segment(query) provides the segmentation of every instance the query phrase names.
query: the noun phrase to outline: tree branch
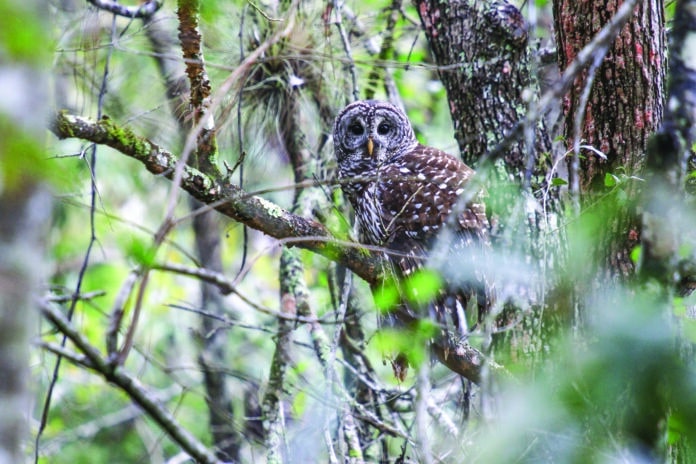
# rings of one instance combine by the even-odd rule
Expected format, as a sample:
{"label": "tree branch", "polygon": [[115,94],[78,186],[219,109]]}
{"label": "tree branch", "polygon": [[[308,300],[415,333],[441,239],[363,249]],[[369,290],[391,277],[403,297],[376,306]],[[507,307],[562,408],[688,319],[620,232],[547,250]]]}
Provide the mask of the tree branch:
{"label": "tree branch", "polygon": [[[190,166],[184,166],[181,187],[195,198],[213,207],[224,215],[275,238],[287,240],[297,246],[315,252],[344,265],[372,285],[382,278],[382,259],[380,255],[367,252],[358,246],[341,245],[322,224],[293,214],[260,197],[250,195],[235,185],[227,183],[221,179],[216,179]],[[125,155],[140,161],[150,172],[172,180],[177,162],[176,157],[156,144],[133,133],[130,129],[121,127],[106,117],[96,122],[82,117],[62,112],[57,114],[50,128],[60,139],[77,138],[112,147]]]}
{"label": "tree branch", "polygon": [[110,12],[116,15],[131,18],[147,18],[153,15],[162,5],[164,1],[156,0],[147,0],[135,6],[127,6],[121,5],[118,1],[110,0],[87,0],[93,5],[99,9]]}
{"label": "tree branch", "polygon": [[[199,2],[195,0],[180,0],[178,4],[177,13],[179,20],[179,36],[188,78],[190,83],[190,103],[193,128],[197,127],[203,120],[207,119],[197,134],[197,145],[194,152],[196,161],[194,166],[206,172],[219,174],[217,163],[217,143],[215,135],[215,126],[212,113],[211,84],[204,63],[204,57],[202,47],[202,38],[199,28]],[[183,120],[178,121],[183,126]]]}
{"label": "tree branch", "polygon": [[85,355],[85,361],[80,364],[93,370],[125,392],[129,397],[148,413],[151,418],[159,424],[162,429],[192,457],[199,463],[220,463],[208,449],[184,428],[179,425],[169,411],[153,397],[151,393],[133,377],[128,374],[119,366],[115,367],[102,357],[98,349],[91,345],[87,339],[69,323],[63,314],[47,301],[40,301],[39,305],[43,315]]}

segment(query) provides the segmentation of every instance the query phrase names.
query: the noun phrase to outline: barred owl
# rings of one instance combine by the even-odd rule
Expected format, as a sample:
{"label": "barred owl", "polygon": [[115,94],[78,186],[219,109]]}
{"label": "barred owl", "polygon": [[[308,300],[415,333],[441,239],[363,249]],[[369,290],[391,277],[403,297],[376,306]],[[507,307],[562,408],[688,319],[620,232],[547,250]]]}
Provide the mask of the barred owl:
{"label": "barred owl", "polygon": [[[414,272],[427,266],[449,271],[461,267],[472,267],[472,261],[480,258],[480,250],[489,246],[488,233],[489,225],[479,193],[466,201],[459,201],[474,171],[458,159],[438,149],[421,145],[417,140],[409,120],[402,110],[387,102],[368,100],[354,102],[343,109],[336,118],[333,136],[341,188],[354,209],[360,242],[383,249],[394,276],[403,285]],[[490,289],[481,274],[441,272],[444,283],[438,294],[426,308],[416,308],[404,300],[386,317],[391,323],[410,324],[422,317],[429,317],[442,327],[443,337],[454,332],[466,336],[467,330],[465,312],[477,311],[481,316],[490,303]],[[408,362],[402,354],[393,361],[395,374],[403,380]],[[433,262],[435,252],[440,255],[439,264]]]}

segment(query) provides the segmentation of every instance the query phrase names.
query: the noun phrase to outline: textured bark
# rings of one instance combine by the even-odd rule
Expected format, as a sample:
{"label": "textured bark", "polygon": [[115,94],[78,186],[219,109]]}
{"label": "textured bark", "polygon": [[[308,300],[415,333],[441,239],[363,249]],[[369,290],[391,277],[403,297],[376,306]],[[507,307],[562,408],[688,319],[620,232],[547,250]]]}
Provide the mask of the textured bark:
{"label": "textured bark", "polygon": [[[204,63],[204,57],[202,47],[202,38],[199,28],[199,12],[200,6],[198,0],[179,0],[177,12],[179,20],[179,38],[186,68],[186,73],[189,79],[190,95],[190,121],[191,127],[187,130],[193,130],[200,125],[201,121],[204,123],[196,135],[195,161],[193,166],[210,173],[218,172],[217,159],[217,145],[210,107],[212,103],[211,96],[211,84]],[[179,124],[183,127],[185,120],[180,119]]]}
{"label": "textured bark", "polygon": [[[447,91],[453,123],[462,158],[468,164],[474,166],[479,158],[502,142],[514,126],[524,118],[529,104],[524,95],[538,95],[538,85],[532,73],[526,23],[520,12],[507,2],[415,0],[427,38],[437,63],[441,79]],[[505,153],[504,158],[508,170],[521,180],[526,175],[536,177],[537,183],[542,183],[551,159],[540,155],[550,152],[550,142],[543,121],[539,121],[534,130],[533,152],[537,158],[528,165],[523,141],[513,142]]]}
{"label": "textured bark", "polygon": [[[607,160],[588,155],[580,159],[580,182],[583,193],[603,189],[605,173],[617,173],[622,166],[628,175],[642,173],[647,138],[656,130],[662,120],[664,92],[664,26],[663,5],[661,0],[637,2],[632,19],[624,27],[600,66],[596,69],[592,89],[584,107],[581,98],[588,76],[588,69],[579,76],[563,102],[564,113],[566,117],[565,134],[567,140],[572,141],[575,135],[572,120],[579,111],[584,111],[581,136],[585,143],[599,149],[607,156]],[[554,16],[557,35],[559,64],[563,70],[573,61],[579,51],[613,16],[622,2],[618,0],[582,2],[570,0],[556,0],[554,4]]]}
{"label": "textured bark", "polygon": [[[606,159],[584,150],[579,160],[579,169],[570,165],[571,184],[577,183],[583,199],[590,201],[598,194],[607,193],[604,177],[608,174],[634,176],[642,176],[648,137],[656,130],[662,120],[664,92],[664,27],[663,4],[661,0],[637,2],[633,16],[623,28],[596,70],[590,67],[579,76],[563,102],[565,118],[565,133],[570,149],[577,138],[603,152]],[[560,65],[563,70],[573,61],[579,51],[614,15],[622,2],[617,0],[580,2],[569,0],[556,0],[554,4],[554,16]],[[634,274],[634,266],[629,254],[639,240],[640,226],[632,203],[617,202],[611,207],[616,207],[598,232],[594,245],[595,259],[604,269],[601,279],[614,278],[621,280],[629,278]],[[629,200],[636,197],[637,183],[631,182],[625,190]],[[589,78],[593,78],[592,87],[585,101],[583,93]],[[576,134],[574,120],[581,113],[581,131]]]}

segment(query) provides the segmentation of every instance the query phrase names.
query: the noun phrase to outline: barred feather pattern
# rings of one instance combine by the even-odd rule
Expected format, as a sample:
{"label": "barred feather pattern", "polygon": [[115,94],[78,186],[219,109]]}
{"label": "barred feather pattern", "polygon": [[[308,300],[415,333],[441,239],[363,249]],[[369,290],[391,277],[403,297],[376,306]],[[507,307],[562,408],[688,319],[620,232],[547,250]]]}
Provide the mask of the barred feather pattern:
{"label": "barred feather pattern", "polygon": [[[489,226],[481,193],[470,193],[466,187],[475,172],[457,158],[438,149],[419,144],[408,119],[402,110],[387,102],[367,100],[352,103],[342,110],[336,118],[333,137],[341,187],[354,209],[361,243],[383,247],[396,279],[400,282],[425,266],[439,269],[462,264],[450,261],[453,256],[460,260],[468,260],[465,266],[476,267],[473,260],[483,259],[481,251],[489,248]],[[470,281],[452,280],[449,272],[440,272],[445,283],[436,298],[427,307],[428,315],[442,327],[443,335],[453,331],[465,337],[468,332],[464,312],[475,310],[479,320],[491,304],[492,290],[483,273],[475,273]],[[423,316],[423,310],[402,302],[387,319],[389,323],[413,321]],[[395,373],[400,377],[402,373],[396,371],[406,366],[395,366]]]}

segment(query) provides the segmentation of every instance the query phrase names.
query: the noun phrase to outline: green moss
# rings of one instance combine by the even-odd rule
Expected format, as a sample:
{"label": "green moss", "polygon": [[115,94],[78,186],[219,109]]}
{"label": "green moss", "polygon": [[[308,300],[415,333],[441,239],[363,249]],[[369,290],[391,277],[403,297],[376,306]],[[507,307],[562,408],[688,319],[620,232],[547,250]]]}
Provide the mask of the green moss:
{"label": "green moss", "polygon": [[129,128],[120,126],[115,123],[108,117],[103,117],[98,124],[106,133],[106,138],[114,143],[110,144],[136,158],[141,159],[149,155],[151,146],[149,142],[133,133]]}

